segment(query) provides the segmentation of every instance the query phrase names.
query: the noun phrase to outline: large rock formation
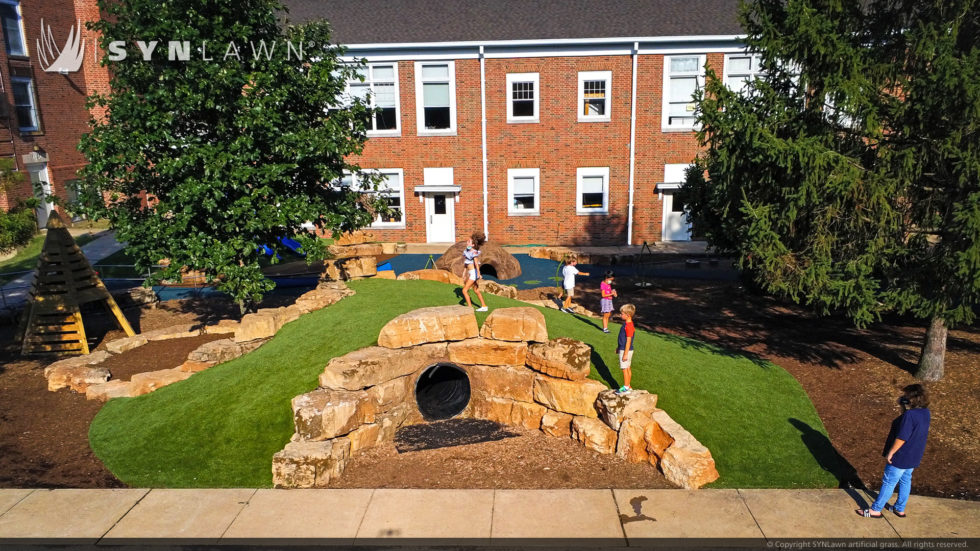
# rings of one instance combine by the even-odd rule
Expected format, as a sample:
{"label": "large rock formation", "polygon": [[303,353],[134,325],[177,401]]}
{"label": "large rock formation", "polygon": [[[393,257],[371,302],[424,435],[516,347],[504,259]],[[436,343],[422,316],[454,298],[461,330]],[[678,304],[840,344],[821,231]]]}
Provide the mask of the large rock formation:
{"label": "large rock formation", "polygon": [[[482,246],[478,260],[481,266],[491,266],[495,272],[498,280],[509,280],[518,277],[522,274],[520,265],[517,259],[498,245],[488,242]],[[448,249],[436,262],[436,267],[453,273],[462,276],[464,269],[463,251],[466,247],[466,240],[457,243]]]}
{"label": "large rock formation", "polygon": [[630,462],[648,463],[661,469],[672,483],[694,489],[718,477],[709,451],[656,406],[657,397],[642,390],[620,396],[597,381],[584,378],[589,374],[591,348],[583,343],[565,338],[548,341],[545,320],[539,311],[531,308],[506,308],[493,311],[479,330],[472,309],[452,306],[420,309],[395,318],[382,329],[378,346],[364,348],[330,360],[319,379],[320,389],[295,397],[292,403],[295,433],[290,444],[273,458],[273,482],[278,488],[322,488],[339,475],[355,453],[393,439],[398,427],[423,421],[413,390],[430,367],[451,364],[466,374],[471,397],[458,416],[484,419],[572,439],[599,453],[616,454]]}

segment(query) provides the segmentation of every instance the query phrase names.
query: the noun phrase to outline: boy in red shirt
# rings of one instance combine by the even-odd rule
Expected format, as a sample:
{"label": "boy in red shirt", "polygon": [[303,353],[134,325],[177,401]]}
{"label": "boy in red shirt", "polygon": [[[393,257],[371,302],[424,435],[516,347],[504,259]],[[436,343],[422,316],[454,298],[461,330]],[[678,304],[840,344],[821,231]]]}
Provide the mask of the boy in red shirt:
{"label": "boy in red shirt", "polygon": [[635,327],[632,319],[635,314],[636,307],[632,304],[625,304],[620,309],[620,313],[623,320],[623,325],[620,331],[618,340],[617,355],[624,378],[624,385],[617,391],[621,394],[627,393],[631,391],[631,364],[634,348],[634,343]]}

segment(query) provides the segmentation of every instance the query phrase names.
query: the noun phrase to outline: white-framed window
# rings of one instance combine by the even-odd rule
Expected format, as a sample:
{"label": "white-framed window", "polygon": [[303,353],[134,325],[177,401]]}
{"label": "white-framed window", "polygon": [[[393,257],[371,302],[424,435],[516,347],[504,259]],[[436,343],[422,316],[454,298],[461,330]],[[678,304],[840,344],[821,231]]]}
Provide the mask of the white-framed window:
{"label": "white-framed window", "polygon": [[578,73],[578,122],[605,122],[611,120],[611,71],[589,71]]}
{"label": "white-framed window", "polygon": [[663,120],[662,126],[663,130],[676,129],[688,130],[694,128],[696,119],[695,112],[696,107],[693,96],[696,91],[704,86],[704,73],[705,55],[674,55],[664,57],[664,69]]}
{"label": "white-framed window", "polygon": [[609,200],[609,167],[579,167],[577,171],[577,178],[576,209],[578,214],[608,214]]}
{"label": "white-framed window", "polygon": [[34,132],[40,129],[36,98],[34,91],[34,84],[32,79],[23,77],[11,77],[11,87],[14,98],[14,104],[19,130],[23,132]]}
{"label": "white-framed window", "polygon": [[506,75],[507,105],[507,121],[512,123],[527,122],[539,122],[539,100],[540,93],[538,73],[510,73]]}
{"label": "white-framed window", "polygon": [[508,213],[515,215],[536,215],[540,213],[540,169],[522,168],[524,169],[508,169]]}
{"label": "white-framed window", "polygon": [[354,174],[347,172],[337,181],[332,185],[336,189],[349,189],[366,193],[373,192],[365,175],[369,173],[378,174],[383,178],[378,187],[377,193],[385,199],[391,212],[389,215],[378,215],[370,227],[379,228],[403,228],[405,224],[404,178],[402,169],[363,169],[360,173]]}
{"label": "white-framed window", "polygon": [[455,66],[453,61],[441,62],[415,62],[415,69],[417,118],[418,135],[438,135],[455,134],[456,128]]}
{"label": "white-framed window", "polygon": [[4,37],[5,46],[7,54],[13,56],[27,56],[26,40],[23,27],[19,1],[9,0],[0,0],[0,24]]}
{"label": "white-framed window", "polygon": [[761,67],[761,58],[760,54],[744,53],[738,54],[728,54],[725,59],[724,74],[724,82],[731,90],[737,93],[741,93],[745,88],[747,84],[762,74]]}
{"label": "white-framed window", "polygon": [[348,82],[347,91],[350,97],[359,98],[363,103],[377,110],[368,125],[368,136],[400,135],[400,123],[397,63],[368,64],[358,73],[363,80],[356,78]]}

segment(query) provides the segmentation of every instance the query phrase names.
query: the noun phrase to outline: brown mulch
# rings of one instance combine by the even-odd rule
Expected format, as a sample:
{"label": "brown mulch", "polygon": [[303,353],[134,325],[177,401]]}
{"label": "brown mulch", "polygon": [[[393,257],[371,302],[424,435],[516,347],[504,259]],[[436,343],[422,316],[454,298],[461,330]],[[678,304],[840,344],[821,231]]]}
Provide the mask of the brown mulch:
{"label": "brown mulch", "polygon": [[[912,376],[924,333],[922,324],[892,318],[867,330],[856,330],[843,319],[814,317],[799,309],[749,292],[736,283],[659,279],[652,288],[641,289],[624,280],[617,280],[618,306],[629,300],[638,306],[637,323],[641,328],[694,338],[768,359],[794,374],[814,402],[835,447],[872,489],[878,486],[884,461],[879,454],[891,419],[900,413],[895,402],[901,387],[916,381]],[[516,429],[520,436],[490,442],[398,454],[393,444],[366,452],[351,463],[336,487],[526,488],[655,487],[666,483],[647,465],[629,465],[613,457],[597,455],[574,442]],[[0,487],[116,487],[121,485],[92,454],[87,442],[87,427],[101,405],[67,391],[47,392],[42,368],[49,362],[18,358],[16,345],[10,343],[0,355]],[[933,398],[933,423],[925,458],[914,477],[915,494],[980,499],[979,440],[980,430],[980,330],[963,328],[950,332],[944,380],[928,385]],[[233,304],[211,301],[174,301],[157,307],[126,311],[138,332],[191,322],[209,323],[238,316]],[[598,309],[597,279],[595,290],[581,283],[575,301],[591,309]],[[152,366],[159,354],[144,353],[146,371],[174,367],[169,359]],[[546,298],[555,288],[520,292],[523,299]],[[99,343],[122,335],[115,333],[89,329]],[[0,342],[11,342],[13,327],[0,326]]]}

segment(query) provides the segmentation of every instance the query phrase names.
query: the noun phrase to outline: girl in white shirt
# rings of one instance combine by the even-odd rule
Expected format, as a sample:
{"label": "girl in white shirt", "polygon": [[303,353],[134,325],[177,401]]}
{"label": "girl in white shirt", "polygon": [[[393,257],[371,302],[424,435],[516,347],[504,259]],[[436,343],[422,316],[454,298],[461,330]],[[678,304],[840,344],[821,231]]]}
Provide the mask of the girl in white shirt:
{"label": "girl in white shirt", "polygon": [[472,307],[472,303],[469,295],[469,290],[472,286],[482,306],[475,311],[479,312],[484,312],[488,310],[481,292],[476,284],[477,280],[481,278],[478,257],[480,254],[480,249],[486,240],[484,233],[474,233],[468,241],[466,248],[463,252],[464,262],[464,278],[463,295],[468,307]]}

